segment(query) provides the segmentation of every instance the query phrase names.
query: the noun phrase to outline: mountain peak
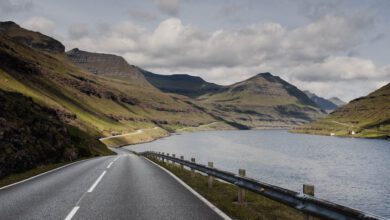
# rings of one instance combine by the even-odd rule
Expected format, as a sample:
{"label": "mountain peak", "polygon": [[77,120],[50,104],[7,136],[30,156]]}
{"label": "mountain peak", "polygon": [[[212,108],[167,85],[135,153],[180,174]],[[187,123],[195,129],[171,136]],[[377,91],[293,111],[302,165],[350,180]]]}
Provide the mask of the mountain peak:
{"label": "mountain peak", "polygon": [[19,25],[12,21],[7,21],[3,22],[0,22],[0,29],[6,29],[12,27],[20,27]]}
{"label": "mountain peak", "polygon": [[61,43],[55,39],[45,35],[38,32],[31,31],[23,28],[14,22],[12,21],[7,21],[5,22],[0,22],[0,32],[6,35],[15,41],[28,47],[40,50],[51,52],[61,53],[65,52],[65,46]]}
{"label": "mountain peak", "polygon": [[255,76],[268,77],[274,77],[274,75],[273,75],[269,72],[265,72],[263,73],[259,73]]}

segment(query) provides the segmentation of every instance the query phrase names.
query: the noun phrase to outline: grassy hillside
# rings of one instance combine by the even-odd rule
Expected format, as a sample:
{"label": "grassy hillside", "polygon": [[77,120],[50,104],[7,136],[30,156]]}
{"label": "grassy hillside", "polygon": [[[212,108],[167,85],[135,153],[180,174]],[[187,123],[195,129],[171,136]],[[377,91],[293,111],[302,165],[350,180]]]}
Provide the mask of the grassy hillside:
{"label": "grassy hillside", "polygon": [[364,97],[359,98],[352,101],[346,105],[338,109],[325,118],[315,122],[295,128],[292,132],[310,133],[315,134],[330,135],[331,133],[342,136],[367,137],[386,137],[390,136],[390,84],[388,84]]}
{"label": "grassy hillside", "polygon": [[19,172],[34,168],[38,166],[66,161],[77,160],[75,159],[86,157],[113,154],[104,145],[94,138],[77,128],[63,123],[54,110],[36,104],[33,100],[18,93],[7,92],[0,90],[0,178],[4,177],[12,173]]}
{"label": "grassy hillside", "polygon": [[309,99],[305,94],[294,86],[288,83],[280,78],[269,73],[262,73],[246,80],[223,88],[216,92],[206,94],[198,98],[205,108],[210,109],[210,113],[226,121],[238,124],[252,128],[257,128],[290,127],[294,125],[302,124],[323,116],[323,113],[314,102]]}
{"label": "grassy hillside", "polygon": [[0,63],[0,85],[3,90],[15,91],[31,97],[40,104],[56,110],[63,121],[83,129],[96,136],[103,136],[131,132],[141,128],[169,125],[195,126],[208,123],[214,120],[211,116],[178,99],[163,93],[153,87],[147,88],[139,86],[134,86],[135,82],[127,80],[96,75],[73,64],[64,53],[51,53],[19,43],[5,34],[0,34],[0,59],[4,62]]}

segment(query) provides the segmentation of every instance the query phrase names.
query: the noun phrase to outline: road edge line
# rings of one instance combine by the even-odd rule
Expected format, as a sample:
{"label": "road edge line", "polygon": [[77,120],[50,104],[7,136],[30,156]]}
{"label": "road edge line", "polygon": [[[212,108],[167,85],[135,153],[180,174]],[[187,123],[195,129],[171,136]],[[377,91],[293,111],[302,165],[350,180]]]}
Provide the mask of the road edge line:
{"label": "road edge line", "polygon": [[8,188],[19,184],[36,178],[50,173],[61,169],[75,164],[78,163],[83,162],[94,158],[88,158],[86,159],[85,159],[77,161],[67,164],[64,165],[56,168],[36,175],[28,178],[11,184],[1,187],[0,186],[0,190]]}
{"label": "road edge line", "polygon": [[188,190],[215,212],[221,217],[226,220],[232,220],[230,217],[209,201],[193,189],[183,181],[171,172],[165,168],[156,163],[145,157],[142,158],[144,158],[148,161],[155,165],[167,173],[171,176]]}

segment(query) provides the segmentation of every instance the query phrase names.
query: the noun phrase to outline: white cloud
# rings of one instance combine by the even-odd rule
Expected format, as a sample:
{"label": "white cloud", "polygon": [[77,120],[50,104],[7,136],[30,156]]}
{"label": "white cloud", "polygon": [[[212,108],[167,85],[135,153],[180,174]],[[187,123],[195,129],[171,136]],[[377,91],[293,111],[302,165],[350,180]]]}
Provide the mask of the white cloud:
{"label": "white cloud", "polygon": [[30,18],[24,22],[22,24],[23,27],[31,30],[40,32],[44,34],[49,34],[51,35],[55,27],[55,23],[52,21],[46,18],[42,17],[32,17]]}
{"label": "white cloud", "polygon": [[[93,51],[115,53],[123,56],[131,63],[156,72],[165,73],[190,73],[201,76],[212,82],[227,84],[242,80],[257,73],[268,71],[280,76],[304,89],[309,89],[320,95],[327,97],[337,95],[347,100],[367,92],[367,88],[371,89],[390,78],[390,67],[378,67],[371,60],[348,56],[363,40],[367,31],[372,25],[372,18],[363,16],[357,17],[344,17],[327,15],[307,25],[290,30],[278,23],[269,22],[251,25],[235,29],[222,29],[209,32],[193,26],[183,24],[179,18],[170,18],[162,21],[152,32],[131,22],[123,22],[99,32],[95,38],[88,37],[78,40],[70,40],[65,44]],[[355,85],[367,85],[363,89]],[[355,82],[353,86],[349,85],[350,80]]]}

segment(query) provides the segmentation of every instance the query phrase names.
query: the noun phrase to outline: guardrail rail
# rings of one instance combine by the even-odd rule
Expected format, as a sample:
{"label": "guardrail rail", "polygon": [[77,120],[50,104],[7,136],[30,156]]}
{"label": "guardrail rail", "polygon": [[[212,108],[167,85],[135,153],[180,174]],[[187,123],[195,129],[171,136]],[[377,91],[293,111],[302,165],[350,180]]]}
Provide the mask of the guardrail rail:
{"label": "guardrail rail", "polygon": [[[163,161],[165,160],[185,166],[189,168],[194,172],[194,170],[204,173],[210,176],[227,182],[235,185],[239,187],[239,189],[246,189],[273,200],[277,201],[286,205],[305,214],[309,217],[315,217],[323,219],[339,219],[352,220],[356,219],[373,220],[386,220],[386,218],[366,212],[341,205],[314,197],[314,186],[309,186],[309,193],[300,193],[262,182],[251,178],[245,177],[245,170],[241,170],[239,175],[214,168],[212,162],[207,166],[201,164],[195,163],[195,158],[190,159],[193,161],[176,158],[174,154],[171,155],[158,152],[148,151],[136,154],[147,157],[152,157]],[[239,192],[239,201],[240,199],[240,190]],[[304,192],[305,190],[305,184],[304,186]]]}

